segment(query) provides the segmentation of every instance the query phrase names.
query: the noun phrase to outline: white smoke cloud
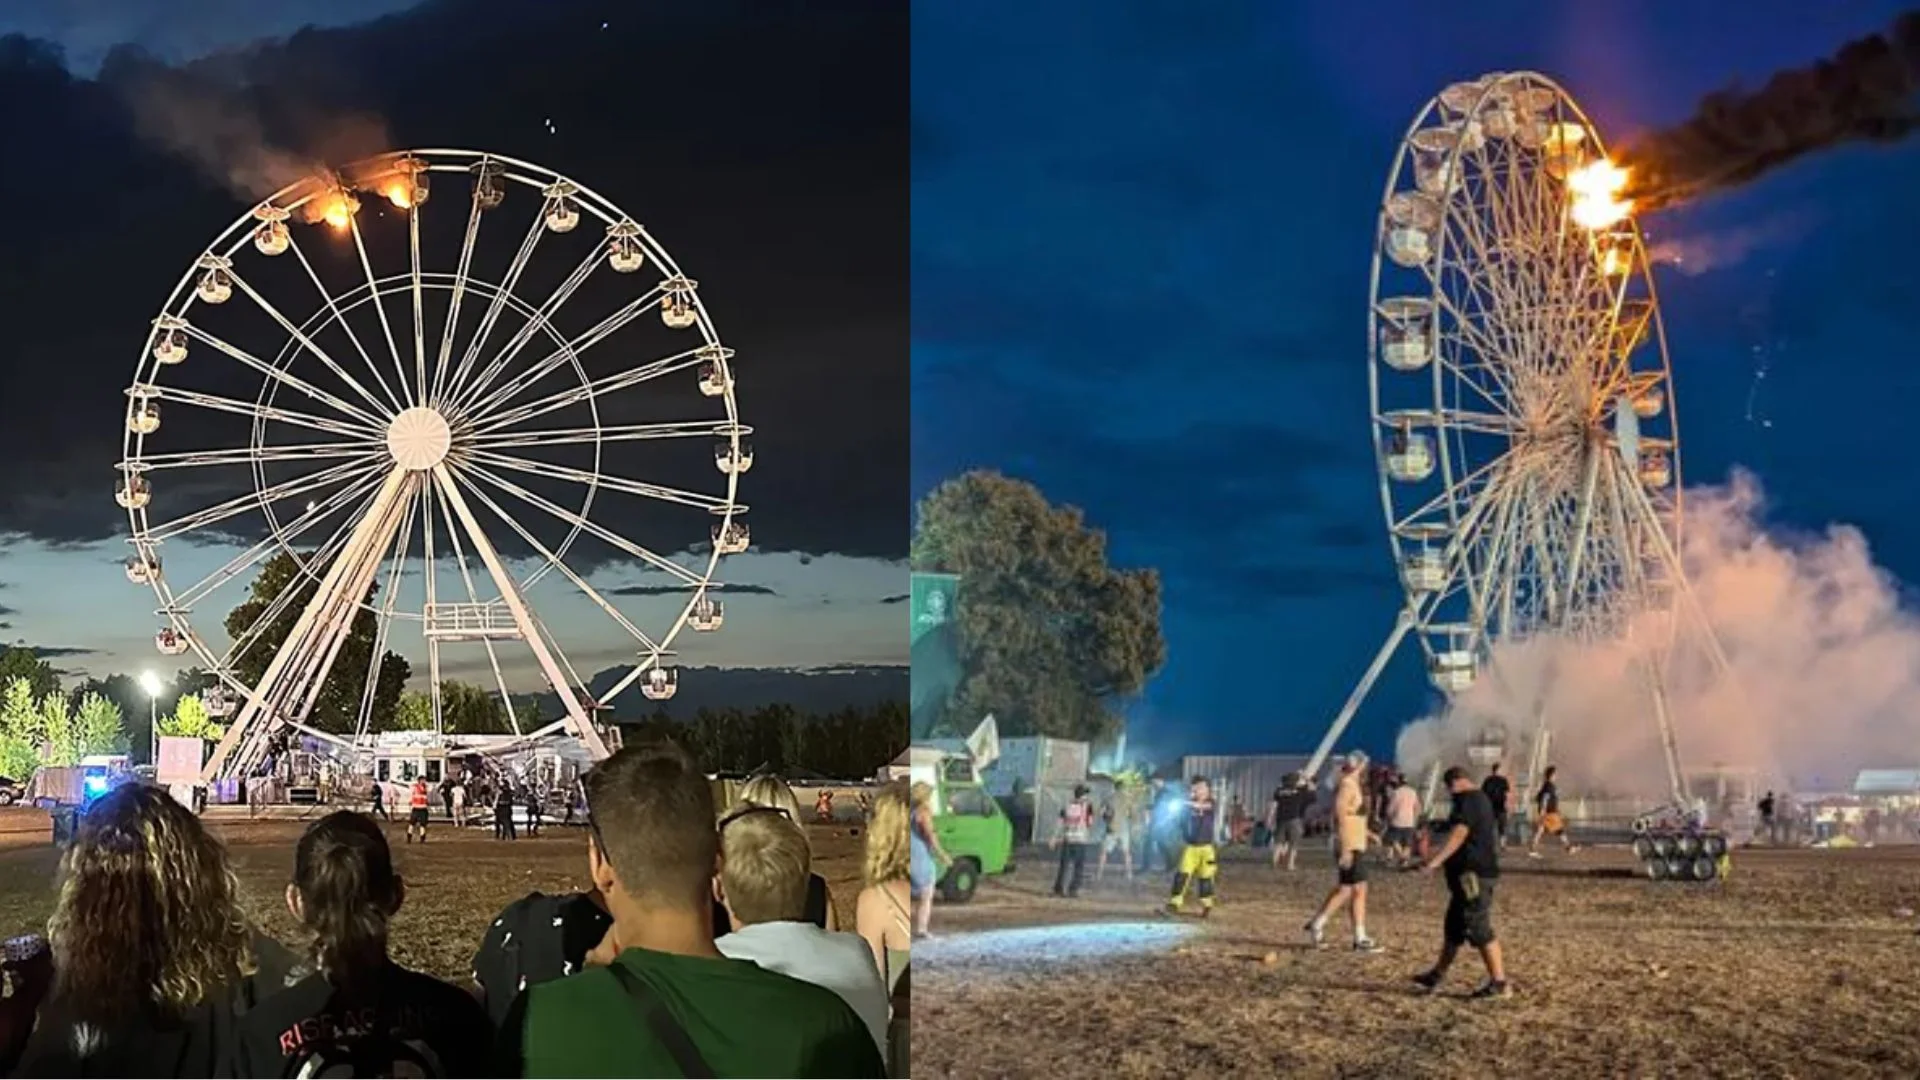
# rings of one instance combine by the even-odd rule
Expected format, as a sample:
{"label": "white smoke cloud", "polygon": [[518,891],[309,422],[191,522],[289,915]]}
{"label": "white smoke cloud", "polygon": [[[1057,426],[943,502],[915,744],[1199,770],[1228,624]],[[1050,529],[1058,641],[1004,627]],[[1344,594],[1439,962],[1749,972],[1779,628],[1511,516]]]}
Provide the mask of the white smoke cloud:
{"label": "white smoke cloud", "polygon": [[[1714,767],[1757,768],[1765,783],[1783,783],[1801,790],[1848,788],[1860,768],[1920,766],[1920,616],[1901,607],[1899,583],[1873,563],[1866,538],[1852,526],[1832,525],[1819,535],[1789,536],[1762,526],[1763,495],[1757,477],[1737,471],[1726,486],[1686,492],[1682,560],[1703,618],[1683,614],[1667,684],[1682,765],[1690,772]],[[1562,638],[1496,646],[1489,668],[1497,670],[1458,698],[1447,716],[1415,722],[1400,734],[1397,757],[1404,769],[1417,770],[1436,760],[1464,763],[1464,751],[1489,724],[1505,727],[1509,771],[1515,771],[1532,742],[1538,701],[1553,729],[1552,758],[1585,789],[1656,796],[1666,792],[1667,776],[1639,650],[1622,644],[1581,645]],[[1711,662],[1698,626],[1710,625],[1729,665],[1723,677]],[[1636,635],[1657,629],[1652,623],[1634,628]]]}
{"label": "white smoke cloud", "polygon": [[1649,241],[1648,258],[1654,263],[1673,267],[1687,276],[1695,276],[1740,264],[1757,251],[1790,243],[1811,231],[1814,222],[1808,214],[1780,213],[1763,220],[1712,232],[1701,232]]}

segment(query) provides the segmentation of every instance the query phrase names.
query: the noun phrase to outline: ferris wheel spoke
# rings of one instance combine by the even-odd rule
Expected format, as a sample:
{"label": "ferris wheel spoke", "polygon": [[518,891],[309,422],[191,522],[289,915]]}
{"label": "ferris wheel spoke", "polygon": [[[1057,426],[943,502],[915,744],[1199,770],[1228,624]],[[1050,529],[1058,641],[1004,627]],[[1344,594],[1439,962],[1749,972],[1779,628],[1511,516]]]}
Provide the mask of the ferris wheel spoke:
{"label": "ferris wheel spoke", "polygon": [[[241,633],[232,636],[228,649],[217,666],[222,670],[229,670],[245,655],[262,633],[295,605],[311,598],[302,583],[297,582],[291,587],[283,589]],[[305,559],[303,568],[310,579],[316,581],[339,555],[357,525],[379,496],[381,487],[377,484],[358,503],[331,535]],[[386,480],[386,472],[378,475],[381,481]],[[266,688],[255,688],[264,693]]]}
{"label": "ferris wheel spoke", "polygon": [[[410,544],[413,519],[417,502],[410,501],[403,509],[401,523],[393,542],[390,566],[386,574],[385,590],[380,616],[376,621],[376,630],[369,666],[357,712],[355,736],[356,745],[364,739],[370,731],[372,714],[397,607],[400,580]],[[431,564],[430,548],[427,561]]]}
{"label": "ferris wheel spoke", "polygon": [[499,288],[496,292],[467,346],[448,383],[450,395],[458,392],[493,332],[508,297],[513,295],[520,279],[545,230],[543,213],[535,216]]}
{"label": "ferris wheel spoke", "polygon": [[[429,485],[439,508],[441,518],[447,525],[447,534],[459,574],[470,603],[477,606],[481,604],[457,520],[437,485]],[[482,637],[481,642],[486,653],[500,699],[515,735],[522,735],[518,717],[514,711],[512,699],[498,656],[498,652],[490,638]]]}
{"label": "ferris wheel spoke", "polygon": [[492,511],[494,515],[559,570],[561,574],[633,638],[651,651],[659,651],[661,647],[614,606],[549,548],[539,540],[469,478],[456,474],[456,480]]}
{"label": "ferris wheel spoke", "polygon": [[420,207],[415,203],[408,208],[408,221],[414,357],[417,394],[416,401],[424,405],[429,401],[424,322],[424,304],[420,247]]}
{"label": "ferris wheel spoke", "polygon": [[484,418],[492,411],[503,407],[550,372],[571,361],[661,303],[666,294],[663,288],[657,287],[629,302],[578,336],[554,349],[546,356],[482,398],[492,378],[497,377],[499,366],[492,367],[462,396],[459,406],[474,416]]}
{"label": "ferris wheel spoke", "polygon": [[137,386],[135,393],[157,400],[175,402],[246,417],[279,422],[359,440],[373,439],[381,436],[379,429],[332,418],[319,416],[263,403],[251,402],[156,384]]}
{"label": "ferris wheel spoke", "polygon": [[263,361],[246,351],[189,323],[184,329],[186,333],[259,372],[271,380],[295,390],[316,401],[329,406],[373,430],[383,430],[384,426],[380,419],[343,399],[304,380],[277,366]]}
{"label": "ferris wheel spoke", "polygon": [[556,504],[482,467],[469,465],[462,472],[471,471],[474,476],[555,517],[572,527],[582,530],[625,553],[679,579],[688,585],[703,586],[705,581],[701,575],[671,559],[616,534],[583,516]]}
{"label": "ferris wheel spoke", "polygon": [[253,447],[234,449],[173,452],[141,456],[137,464],[140,470],[152,470],[218,466],[250,465],[257,463],[324,460],[355,457],[366,458],[380,450],[380,444],[368,439],[358,443],[349,442]]}
{"label": "ferris wheel spoke", "polygon": [[1510,453],[1502,453],[1457,479],[1438,494],[1422,503],[1412,512],[1398,516],[1393,524],[1396,529],[1436,516],[1445,516],[1450,507],[1470,502],[1475,494],[1475,485],[1486,485],[1500,471],[1511,467]]}
{"label": "ferris wheel spoke", "polygon": [[750,427],[729,421],[682,421],[597,427],[498,432],[475,435],[471,446],[490,450],[551,445],[711,437],[726,439],[750,435],[752,431]]}
{"label": "ferris wheel spoke", "polygon": [[716,346],[704,345],[694,349],[555,393],[494,414],[481,416],[474,426],[475,433],[490,433],[560,409],[615,393],[654,379],[716,360],[723,362],[731,352]]}
{"label": "ferris wheel spoke", "polygon": [[157,543],[216,523],[253,509],[288,499],[302,497],[329,485],[369,471],[385,471],[381,465],[362,460],[331,467],[319,472],[244,494],[202,511],[177,518],[157,526],[150,526],[143,535],[148,542]]}
{"label": "ferris wheel spoke", "polygon": [[474,450],[469,452],[472,461],[525,473],[618,491],[646,498],[719,512],[728,505],[727,499],[655,484],[482,450]]}
{"label": "ferris wheel spoke", "polygon": [[258,291],[241,274],[229,271],[231,281],[306,351],[361,397],[375,411],[370,413],[281,370],[280,365],[268,365],[240,349],[190,324],[185,327],[187,332],[264,374],[369,424],[378,425],[378,414],[386,407],[310,337],[283,314],[274,304]]}
{"label": "ferris wheel spoke", "polygon": [[[384,299],[381,295],[378,280],[373,271],[356,215],[350,215],[348,222],[348,228],[367,286],[369,298],[379,320],[398,378],[398,384],[404,392],[409,384],[405,362],[394,334]],[[407,404],[420,404],[409,399]]]}
{"label": "ferris wheel spoke", "polygon": [[[289,545],[319,522],[341,509],[358,497],[370,496],[383,474],[370,469],[366,474],[305,510],[282,530],[260,540],[211,574],[183,590],[172,593],[172,603],[179,608],[189,608],[239,575],[247,571],[285,544]],[[350,518],[338,528],[344,530],[350,523]]]}
{"label": "ferris wheel spoke", "polygon": [[453,344],[463,300],[467,287],[482,214],[482,207],[477,200],[470,203],[468,222],[465,230],[461,254],[458,262],[434,373],[431,401],[443,401],[451,366]]}
{"label": "ferris wheel spoke", "polygon": [[[385,398],[386,405],[397,413],[403,409],[399,398],[388,384],[378,364],[374,361],[337,300],[321,280],[297,240],[289,235],[289,246],[333,318],[333,323],[341,328],[377,383]],[[377,409],[380,402],[374,402]]]}
{"label": "ferris wheel spoke", "polygon": [[588,278],[604,256],[606,240],[602,239],[548,297],[520,329],[515,333],[469,386],[455,385],[450,392],[450,408],[458,410],[473,404],[542,328],[551,325],[551,320]]}

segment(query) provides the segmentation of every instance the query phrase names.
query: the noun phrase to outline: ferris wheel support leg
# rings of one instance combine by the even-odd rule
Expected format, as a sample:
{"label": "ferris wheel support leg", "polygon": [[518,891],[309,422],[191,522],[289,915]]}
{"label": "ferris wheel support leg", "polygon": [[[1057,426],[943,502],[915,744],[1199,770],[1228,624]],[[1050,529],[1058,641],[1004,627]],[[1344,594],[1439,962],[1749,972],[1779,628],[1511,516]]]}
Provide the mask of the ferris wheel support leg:
{"label": "ferris wheel support leg", "polygon": [[562,703],[573,734],[585,745],[592,760],[598,762],[610,756],[607,746],[588,717],[521,597],[515,580],[506,570],[491,542],[479,525],[445,464],[433,467],[433,478],[494,582],[518,629]]}
{"label": "ferris wheel support leg", "polygon": [[1649,659],[1645,663],[1645,676],[1648,682],[1670,783],[1670,792],[1681,806],[1691,806],[1690,792],[1680,762],[1677,743],[1660,670],[1656,661]]}
{"label": "ferris wheel support leg", "polygon": [[1302,772],[1310,780],[1316,778],[1337,741],[1341,737],[1391,657],[1414,624],[1415,618],[1412,610],[1403,608],[1397,617],[1392,630],[1342,707]]}
{"label": "ferris wheel support leg", "polygon": [[235,720],[202,769],[201,784],[208,784],[231,771],[228,767],[236,749],[247,748],[237,764],[246,765],[255,760],[273,724],[273,714],[289,704],[282,685],[297,660],[311,655],[313,640],[323,618],[335,610],[343,579],[362,562],[361,552],[379,550],[392,541],[397,519],[393,512],[404,489],[408,474],[397,467],[389,474],[364,517],[347,540],[289,634],[250,693]]}

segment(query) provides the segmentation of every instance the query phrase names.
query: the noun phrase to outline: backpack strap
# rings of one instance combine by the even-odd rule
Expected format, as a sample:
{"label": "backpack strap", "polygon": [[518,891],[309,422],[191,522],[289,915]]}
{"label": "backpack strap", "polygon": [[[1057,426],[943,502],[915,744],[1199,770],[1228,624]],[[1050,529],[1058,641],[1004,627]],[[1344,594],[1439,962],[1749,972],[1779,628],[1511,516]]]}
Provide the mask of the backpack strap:
{"label": "backpack strap", "polygon": [[686,1078],[711,1078],[715,1076],[689,1035],[649,985],[616,961],[606,968],[633,1002],[650,1032],[662,1043]]}

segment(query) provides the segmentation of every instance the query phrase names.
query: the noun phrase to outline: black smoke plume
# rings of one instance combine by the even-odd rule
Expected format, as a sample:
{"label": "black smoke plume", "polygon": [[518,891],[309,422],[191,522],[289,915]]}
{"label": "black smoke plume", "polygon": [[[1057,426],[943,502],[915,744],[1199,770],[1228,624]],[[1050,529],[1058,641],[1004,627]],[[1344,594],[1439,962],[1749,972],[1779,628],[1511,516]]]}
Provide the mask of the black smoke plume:
{"label": "black smoke plume", "polygon": [[1891,142],[1920,128],[1920,10],[1902,14],[1887,31],[1848,43],[1833,56],[1810,66],[1778,73],[1755,93],[1732,88],[1708,95],[1688,121],[1629,142],[1618,161],[1631,171],[1626,195],[1642,210],[1660,208],[1746,183],[1777,167],[1812,152],[1852,142]]}

